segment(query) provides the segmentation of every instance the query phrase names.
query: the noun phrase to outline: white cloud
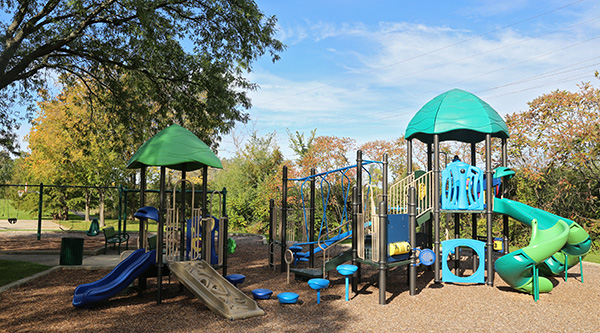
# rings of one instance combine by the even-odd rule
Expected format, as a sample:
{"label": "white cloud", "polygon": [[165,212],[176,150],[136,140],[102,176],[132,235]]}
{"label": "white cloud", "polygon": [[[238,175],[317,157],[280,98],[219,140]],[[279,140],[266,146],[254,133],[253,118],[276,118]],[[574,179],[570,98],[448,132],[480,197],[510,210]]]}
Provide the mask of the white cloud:
{"label": "white cloud", "polygon": [[302,49],[289,49],[295,58],[316,54],[323,58],[306,58],[301,68],[295,68],[301,78],[279,73],[279,66],[257,68],[249,79],[260,84],[261,89],[250,94],[254,105],[250,115],[267,132],[277,131],[281,146],[286,146],[287,138],[285,128],[307,133],[317,127],[319,135],[349,136],[357,139],[358,144],[375,138],[392,139],[402,135],[407,123],[419,108],[436,95],[453,88],[461,88],[477,94],[502,114],[525,109],[527,102],[540,95],[556,89],[575,90],[577,82],[593,80],[593,71],[599,67],[600,44],[596,38],[600,35],[598,21],[585,16],[578,24],[566,22],[538,29],[530,35],[513,28],[484,33],[449,27],[401,22],[385,22],[378,25],[315,23],[289,30],[287,38],[303,40]]}

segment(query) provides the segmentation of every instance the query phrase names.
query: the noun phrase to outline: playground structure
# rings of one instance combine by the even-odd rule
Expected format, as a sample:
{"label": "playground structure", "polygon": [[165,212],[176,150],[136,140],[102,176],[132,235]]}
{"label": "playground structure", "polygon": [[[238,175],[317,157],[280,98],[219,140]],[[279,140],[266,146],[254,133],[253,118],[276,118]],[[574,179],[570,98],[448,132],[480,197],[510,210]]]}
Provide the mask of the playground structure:
{"label": "playground structure", "polygon": [[[285,271],[283,263],[286,250],[289,249],[293,252],[294,262],[307,261],[310,268],[314,268],[314,260],[316,255],[321,254],[327,259],[330,255],[329,250],[339,244],[352,237],[352,219],[349,202],[352,181],[349,174],[365,171],[369,174],[369,182],[366,186],[370,189],[371,200],[373,196],[373,191],[370,184],[370,175],[365,166],[383,164],[378,161],[362,161],[361,163],[317,174],[313,168],[310,176],[299,178],[288,178],[288,171],[285,165],[283,169],[282,202],[282,207],[276,207],[271,199],[271,219],[269,235],[269,266],[275,268],[274,256],[276,247],[280,246],[281,262],[281,272]],[[330,221],[332,217],[328,217],[328,207],[332,199],[332,184],[335,176],[339,176],[339,183],[341,187],[342,202],[337,208],[342,210],[338,221]],[[290,219],[290,212],[294,211],[288,206],[289,183],[298,184],[302,208],[295,210],[296,219]],[[315,231],[317,204],[316,195],[319,191],[321,195],[321,215],[318,231]],[[304,187],[310,187],[310,201],[306,197]],[[333,264],[323,267],[324,273],[334,268]],[[306,246],[309,250],[302,252],[302,246]],[[317,191],[317,182],[320,186]],[[289,213],[282,214],[283,210]],[[346,257],[351,253],[347,252]]]}
{"label": "playground structure", "polygon": [[[178,125],[173,125],[160,132],[141,146],[128,163],[128,168],[141,169],[140,208],[136,214],[140,224],[140,249],[132,254],[103,279],[87,286],[80,286],[75,293],[73,305],[79,307],[90,307],[111,297],[131,283],[135,278],[139,278],[138,288],[143,289],[146,284],[145,279],[154,273],[157,278],[157,305],[162,303],[162,279],[166,272],[172,272],[181,283],[212,310],[232,320],[241,319],[264,314],[254,300],[241,292],[225,278],[227,271],[227,258],[226,243],[227,233],[226,192],[211,191],[209,202],[208,179],[208,167],[222,168],[221,162],[211,150],[191,132]],[[158,209],[145,205],[146,179],[146,170],[148,166],[160,166],[160,205]],[[181,171],[181,179],[175,183],[172,190],[172,204],[167,208],[165,176],[167,167]],[[186,172],[202,169],[201,207],[195,207],[195,185],[186,179]],[[147,226],[149,218],[158,221],[157,235],[149,235]],[[146,252],[154,242],[157,248]],[[189,197],[186,185],[190,185],[191,189]],[[217,269],[222,269],[222,274],[217,273]]]}
{"label": "playground structure", "polygon": [[[386,276],[390,267],[408,265],[410,294],[415,296],[416,265],[434,263],[434,282],[481,283],[494,286],[494,271],[514,289],[534,294],[536,301],[538,293],[552,290],[551,281],[537,275],[553,275],[565,272],[590,250],[591,244],[589,236],[576,222],[506,199],[506,184],[515,172],[507,168],[507,150],[508,128],[496,111],[478,97],[462,90],[455,89],[437,96],[421,108],[409,123],[405,135],[407,143],[407,177],[387,187],[387,154],[381,163],[383,170],[382,192],[375,215],[369,208],[375,208],[363,194],[372,185],[363,183],[362,172],[356,172],[355,186],[352,197],[352,223],[345,223],[344,227],[352,226],[347,237],[340,239],[320,236],[317,245],[325,254],[328,247],[352,237],[352,249],[335,258],[323,257],[323,269],[315,270],[309,258],[309,270],[296,270],[296,276],[305,274],[312,278],[324,277],[331,268],[349,261],[358,268],[352,279],[353,291],[357,292],[361,277],[361,263],[379,268],[379,304],[385,304]],[[304,249],[297,247],[309,245],[309,256],[313,255],[314,230],[309,231],[308,242],[296,244],[287,238],[286,229],[292,225],[288,222],[287,172],[284,168],[281,207],[277,207],[271,202],[271,224],[269,242],[269,264],[274,267],[274,246],[281,246],[281,271],[284,271],[284,255],[287,250],[299,253]],[[508,254],[508,216],[532,227],[532,238],[529,246]],[[440,165],[440,144],[444,141],[455,141],[470,144],[470,164],[458,160],[448,164],[443,171]],[[455,270],[460,271],[459,253],[463,247],[470,248],[473,255],[473,274],[467,278],[452,274],[448,266],[448,255],[455,252]],[[427,145],[427,171],[412,171],[414,139]],[[454,217],[455,239],[441,242],[440,223],[442,213]],[[473,239],[460,239],[460,217],[465,214],[471,217]],[[498,167],[492,169],[492,138],[501,139],[501,161]],[[503,215],[503,237],[494,238],[492,231],[494,213]],[[484,169],[477,168],[476,144],[481,142],[485,144]],[[482,214],[486,219],[487,232],[485,236],[478,236],[477,220]],[[504,255],[494,264],[493,251],[495,243]],[[313,180],[311,180],[311,214],[313,214],[315,200]],[[425,253],[426,248],[433,248],[433,252],[417,260],[417,252]],[[356,165],[349,168],[363,165],[362,154],[359,150]],[[314,227],[314,216],[304,222],[309,227]],[[416,227],[421,227],[420,238],[417,242]],[[293,180],[305,180],[315,176],[314,170],[311,176]]]}
{"label": "playground structure", "polygon": [[[379,270],[379,304],[385,304],[386,280],[390,267],[407,266],[410,295],[416,295],[417,265],[434,265],[434,283],[484,283],[492,287],[495,271],[515,289],[536,295],[552,290],[552,283],[540,276],[565,272],[590,250],[590,237],[577,223],[505,198],[505,184],[515,173],[506,167],[508,130],[502,119],[487,103],[464,91],[452,90],[435,98],[424,106],[410,122],[406,132],[407,148],[407,176],[388,187],[388,158],[385,154],[381,161],[364,160],[359,150],[355,165],[317,174],[314,169],[308,177],[288,179],[286,167],[283,171],[281,207],[276,207],[271,199],[271,219],[269,237],[269,265],[275,269],[275,247],[280,246],[282,272],[289,253],[295,263],[308,262],[309,269],[295,269],[295,274],[311,278],[309,286],[317,291],[320,303],[320,290],[329,285],[322,279],[335,267],[346,279],[348,301],[348,280],[352,275],[352,290],[356,293],[361,279],[361,265],[371,265]],[[89,307],[107,299],[137,278],[141,289],[150,267],[156,267],[158,304],[162,303],[162,279],[167,270],[212,310],[230,319],[240,319],[265,314],[254,301],[235,287],[244,278],[226,277],[227,263],[226,239],[227,233],[226,192],[208,192],[208,166],[220,168],[222,164],[210,149],[190,132],[174,124],[146,142],[130,160],[128,167],[141,169],[140,204],[145,211],[139,214],[141,247],[150,248],[146,225],[150,217],[158,222],[155,250],[135,252],[104,279],[77,289],[73,301],[74,306]],[[532,227],[532,237],[529,246],[508,254],[508,215]],[[440,142],[449,140],[471,144],[471,162],[454,161],[440,168]],[[145,205],[145,175],[147,166],[160,166],[160,208],[151,211]],[[327,212],[332,188],[327,177],[339,174],[342,189],[341,220],[329,228]],[[452,274],[447,258],[453,251],[458,258],[463,247],[471,248],[473,255],[473,274],[467,278]],[[300,183],[299,189],[302,205],[300,222],[288,219],[288,182]],[[412,171],[412,151],[414,138],[428,145],[427,171]],[[502,257],[493,263],[494,240],[492,226],[494,213],[503,214]],[[441,242],[440,214],[454,215],[456,239]],[[181,171],[181,178],[172,189],[172,204],[167,207],[165,177],[166,167]],[[202,169],[201,205],[195,208],[195,185],[186,179],[186,171]],[[468,214],[473,222],[472,239],[460,239],[459,214]],[[502,139],[502,161],[500,167],[492,170],[492,137]],[[318,180],[320,187],[323,213],[318,236],[315,240],[316,185]],[[485,140],[485,170],[477,167],[475,144]],[[352,248],[335,257],[329,257],[331,247],[351,238]],[[478,240],[477,219],[481,214],[486,217],[487,231],[484,242]],[[380,187],[372,183],[367,165],[382,167]],[[278,295],[280,303],[296,303],[298,294],[282,293]],[[323,254],[322,268],[314,269],[314,257]],[[310,183],[310,208],[306,204],[304,189]],[[460,261],[455,260],[455,270],[459,271]],[[180,151],[183,146],[190,147],[191,151]],[[219,213],[213,212],[213,207],[219,207]],[[351,175],[356,178],[352,187]]]}

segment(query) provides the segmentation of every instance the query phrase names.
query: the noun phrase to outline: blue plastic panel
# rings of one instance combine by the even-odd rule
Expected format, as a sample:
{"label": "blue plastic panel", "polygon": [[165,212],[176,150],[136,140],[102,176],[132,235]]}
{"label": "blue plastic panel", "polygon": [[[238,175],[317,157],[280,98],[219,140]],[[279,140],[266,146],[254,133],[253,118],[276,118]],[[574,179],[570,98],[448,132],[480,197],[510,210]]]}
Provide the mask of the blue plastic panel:
{"label": "blue plastic panel", "polygon": [[[485,283],[485,243],[481,241],[470,239],[451,239],[453,240],[442,241],[442,256],[441,260],[442,268],[442,282],[463,283]],[[459,277],[452,273],[449,268],[447,262],[447,258],[451,250],[452,250],[460,246],[468,247],[474,250],[479,258],[478,269],[471,276],[465,277]]]}
{"label": "blue plastic panel", "polygon": [[[409,229],[409,214],[388,214],[387,233],[387,244],[399,242],[410,242]],[[388,262],[393,262],[410,258],[410,253],[392,256],[388,256]]]}
{"label": "blue plastic panel", "polygon": [[484,188],[483,177],[483,171],[476,167],[460,161],[456,161],[449,164],[442,172],[442,192],[441,203],[442,209],[449,210],[484,210],[484,197],[482,189]]}

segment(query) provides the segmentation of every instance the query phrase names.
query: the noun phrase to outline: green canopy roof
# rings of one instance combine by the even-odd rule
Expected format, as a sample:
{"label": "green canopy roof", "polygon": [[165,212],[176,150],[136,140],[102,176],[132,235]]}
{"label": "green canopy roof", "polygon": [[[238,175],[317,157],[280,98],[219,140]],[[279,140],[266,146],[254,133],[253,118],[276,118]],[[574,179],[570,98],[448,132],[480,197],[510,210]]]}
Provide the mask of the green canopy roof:
{"label": "green canopy roof", "polygon": [[415,115],[408,125],[405,135],[406,139],[417,139],[425,143],[433,143],[434,134],[438,134],[440,142],[452,140],[469,143],[476,143],[484,140],[486,134],[490,133],[493,137],[508,138],[509,134],[507,126],[501,116],[488,104],[473,94],[459,89],[453,89],[436,97],[423,106]]}
{"label": "green canopy roof", "polygon": [[127,168],[131,169],[140,168],[144,166],[165,166],[177,170],[193,171],[201,168],[205,165],[217,168],[222,168],[222,163],[212,150],[202,141],[198,137],[188,130],[178,125],[174,124],[163,130],[144,143],[129,161]]}

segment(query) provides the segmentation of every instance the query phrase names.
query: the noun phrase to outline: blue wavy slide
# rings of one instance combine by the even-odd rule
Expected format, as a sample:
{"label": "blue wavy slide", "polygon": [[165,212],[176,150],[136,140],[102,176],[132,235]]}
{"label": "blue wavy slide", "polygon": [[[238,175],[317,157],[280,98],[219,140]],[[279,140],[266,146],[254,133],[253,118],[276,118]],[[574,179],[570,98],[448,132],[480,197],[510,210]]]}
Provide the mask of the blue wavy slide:
{"label": "blue wavy slide", "polygon": [[116,295],[132,283],[135,279],[156,263],[156,251],[154,250],[145,253],[145,249],[142,248],[135,251],[124,260],[117,265],[112,271],[100,280],[90,283],[79,285],[75,290],[72,303],[75,307],[82,308],[87,308],[92,307]]}
{"label": "blue wavy slide", "polygon": [[[542,276],[552,276],[560,273],[577,263],[579,258],[587,254],[591,246],[591,240],[588,233],[579,225],[573,221],[527,205],[507,199],[494,198],[493,212],[507,215],[527,225],[532,227],[531,241],[528,246],[505,255],[498,259],[495,263],[496,271],[502,279],[515,289],[528,293],[532,293],[533,287],[533,266],[537,266]],[[552,282],[544,277],[539,277],[539,292],[550,292],[553,288]],[[567,267],[565,267],[565,255],[568,255]]]}

